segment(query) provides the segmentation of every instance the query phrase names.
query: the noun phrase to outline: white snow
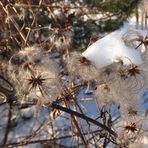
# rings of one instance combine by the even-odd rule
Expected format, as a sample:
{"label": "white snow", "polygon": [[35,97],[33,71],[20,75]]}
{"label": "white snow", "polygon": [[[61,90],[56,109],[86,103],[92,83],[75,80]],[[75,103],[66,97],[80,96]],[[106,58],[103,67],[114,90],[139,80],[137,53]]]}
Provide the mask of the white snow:
{"label": "white snow", "polygon": [[142,60],[141,59],[140,52],[132,48],[127,47],[122,39],[123,34],[125,33],[125,29],[121,30],[118,30],[114,32],[111,33],[103,38],[100,39],[87,48],[86,51],[83,52],[82,55],[83,56],[93,63],[97,68],[102,68],[111,64],[115,62],[117,62],[122,61],[124,65],[128,65],[132,63],[137,65],[141,64]]}

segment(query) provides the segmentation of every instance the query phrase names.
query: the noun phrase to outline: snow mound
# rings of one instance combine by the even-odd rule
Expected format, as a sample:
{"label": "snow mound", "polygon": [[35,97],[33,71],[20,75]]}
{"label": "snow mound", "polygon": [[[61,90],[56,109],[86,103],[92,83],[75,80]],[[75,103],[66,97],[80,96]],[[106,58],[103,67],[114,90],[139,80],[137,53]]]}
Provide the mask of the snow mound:
{"label": "snow mound", "polygon": [[137,65],[141,64],[142,62],[141,56],[139,51],[134,49],[127,46],[126,45],[123,40],[122,37],[123,36],[125,32],[123,30],[120,30],[113,32],[106,36],[100,39],[88,47],[82,54],[82,55],[90,61],[98,68],[102,68],[112,64],[112,63],[122,61],[124,65],[136,64]]}

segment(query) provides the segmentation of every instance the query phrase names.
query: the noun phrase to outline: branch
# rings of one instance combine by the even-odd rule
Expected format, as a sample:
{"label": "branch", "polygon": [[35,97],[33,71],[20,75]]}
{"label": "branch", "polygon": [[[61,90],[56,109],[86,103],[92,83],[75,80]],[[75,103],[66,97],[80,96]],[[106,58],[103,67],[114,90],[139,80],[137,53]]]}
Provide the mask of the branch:
{"label": "branch", "polygon": [[6,124],[6,129],[3,141],[2,147],[5,147],[8,139],[8,135],[10,130],[11,125],[12,111],[12,104],[8,104],[9,106],[8,117],[7,126]]}
{"label": "branch", "polygon": [[65,107],[59,106],[61,105],[53,104],[52,103],[51,107],[65,112],[71,115],[73,115],[83,119],[92,123],[98,126],[107,131],[112,135],[115,137],[117,137],[117,134],[115,132],[105,125],[104,125],[97,121],[89,117],[77,112],[72,110]]}
{"label": "branch", "polygon": [[[55,138],[51,139],[53,138],[49,139],[45,139],[39,140],[41,139],[37,140],[33,140],[29,141],[31,140],[27,141],[26,140],[24,141],[25,140],[18,142],[12,142],[11,144],[11,142],[6,145],[6,146],[10,147],[9,146],[17,147],[20,146],[24,146],[25,145],[39,143],[43,144],[44,143],[51,142],[51,143],[55,141],[55,140],[59,141],[58,140],[68,139],[73,137],[74,136],[80,136],[76,134],[74,135],[66,135],[61,137]],[[97,133],[95,134],[100,133],[100,130],[95,130],[97,131],[93,131],[89,133],[89,132],[84,133],[82,134],[87,135],[91,133],[92,134],[93,133]],[[109,139],[110,141],[116,145],[119,145],[113,141]],[[90,138],[90,139],[91,140],[93,137]],[[74,148],[76,147],[74,146],[73,146]]]}

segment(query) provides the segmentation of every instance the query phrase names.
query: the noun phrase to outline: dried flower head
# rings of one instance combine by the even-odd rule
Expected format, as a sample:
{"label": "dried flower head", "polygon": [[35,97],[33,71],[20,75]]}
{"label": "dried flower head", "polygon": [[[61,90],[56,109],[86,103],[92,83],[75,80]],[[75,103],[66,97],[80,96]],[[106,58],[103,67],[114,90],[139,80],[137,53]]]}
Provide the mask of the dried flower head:
{"label": "dried flower head", "polygon": [[[104,68],[103,69],[99,76],[96,80],[98,81],[98,84],[100,84],[100,82],[103,82],[103,86],[102,84],[99,86],[97,88],[95,92],[95,93],[98,98],[101,94],[101,98],[102,103],[104,98],[105,98],[104,102],[106,102],[110,100],[114,100],[116,102],[120,103],[122,102],[124,104],[121,100],[127,99],[128,100],[132,100],[135,98],[136,103],[139,96],[139,94],[144,88],[147,83],[146,74],[147,73],[142,66],[143,64],[138,66],[133,64],[124,66],[121,61],[117,63],[114,63]],[[106,89],[108,90],[107,92],[104,86],[106,86],[110,89]],[[134,100],[131,104],[135,103]],[[138,102],[138,104],[137,107],[139,104]]]}
{"label": "dried flower head", "polygon": [[79,76],[84,80],[90,80],[94,79],[99,76],[99,70],[88,60],[84,57],[76,53],[73,53],[70,57],[68,62],[67,64],[68,70],[70,74],[70,75],[75,76]]}
{"label": "dried flower head", "polygon": [[125,121],[136,121],[144,118],[144,116],[142,114],[141,105],[141,101],[139,96],[137,95],[139,94],[134,94],[130,93],[132,94],[127,97],[129,98],[122,98],[120,101],[120,108],[121,118]]}
{"label": "dried flower head", "polygon": [[79,60],[80,64],[88,66],[92,63],[84,57],[82,55]]}
{"label": "dried flower head", "polygon": [[124,127],[126,131],[127,129],[128,133],[129,131],[133,132],[137,131],[136,123],[132,123],[129,125],[127,125]]}
{"label": "dried flower head", "polygon": [[30,92],[33,88],[36,89],[38,88],[43,96],[44,96],[43,89],[42,91],[42,86],[45,81],[45,79],[43,79],[41,75],[37,76],[32,75],[31,78],[27,79],[29,81],[29,85],[31,85],[30,90]]}
{"label": "dried flower head", "polygon": [[130,68],[127,70],[127,74],[131,77],[133,76],[136,77],[139,73],[140,75],[140,70],[137,65],[132,64]]}
{"label": "dried flower head", "polygon": [[[48,54],[42,51],[41,49],[32,47],[30,48],[24,49],[24,51],[21,51],[17,54],[19,55],[21,59],[26,59],[19,65],[13,64],[11,61],[9,64],[9,71],[11,74],[11,79],[12,79],[17,91],[17,95],[20,96],[20,100],[31,100],[36,99],[38,100],[38,104],[43,105],[48,104],[46,103],[51,103],[57,99],[57,97],[61,94],[60,90],[59,75],[58,77],[59,72],[56,63],[53,63],[49,58]],[[37,51],[37,52],[34,51],[38,50]]]}
{"label": "dried flower head", "polygon": [[30,98],[32,97],[38,99],[38,104],[44,105],[50,103],[51,103],[57,99],[60,94],[60,86],[58,81],[58,77],[54,77],[47,74],[46,76],[45,72],[44,70],[44,72],[36,74],[37,75],[32,75],[30,72],[30,74],[24,82],[26,83],[26,86],[23,87],[25,88],[27,93],[26,97],[30,97]]}
{"label": "dried flower head", "polygon": [[132,64],[124,68],[122,68],[119,70],[119,74],[121,78],[121,82],[119,82],[124,84],[126,83],[131,92],[134,92],[138,94],[144,87],[145,86],[146,78],[145,80],[146,76],[146,71],[144,70],[143,69],[141,65],[137,66],[137,65]]}
{"label": "dried flower head", "polygon": [[121,120],[120,125],[120,127],[118,124],[117,130],[118,128],[117,133],[118,131],[118,136],[121,146],[122,144],[124,148],[125,144],[127,146],[132,143],[135,142],[140,141],[138,140],[142,140],[141,137],[143,137],[144,134],[142,124],[143,124],[140,120],[136,121],[137,120],[129,121],[125,121]]}
{"label": "dried flower head", "polygon": [[141,32],[137,30],[131,29],[129,29],[123,36],[122,38],[127,46],[131,47],[132,48],[139,49],[142,51],[140,52],[145,52],[145,49],[147,49],[148,43],[148,38],[146,34],[146,36]]}

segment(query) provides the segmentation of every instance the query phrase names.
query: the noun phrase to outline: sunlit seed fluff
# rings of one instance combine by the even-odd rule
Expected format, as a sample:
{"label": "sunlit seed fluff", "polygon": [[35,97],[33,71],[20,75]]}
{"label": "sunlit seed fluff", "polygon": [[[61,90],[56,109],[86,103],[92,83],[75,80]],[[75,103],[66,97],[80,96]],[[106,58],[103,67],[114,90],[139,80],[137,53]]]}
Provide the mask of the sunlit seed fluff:
{"label": "sunlit seed fluff", "polygon": [[139,94],[135,94],[134,96],[130,95],[132,96],[128,96],[131,98],[122,98],[120,101],[120,107],[121,117],[123,121],[126,121],[131,122],[140,120],[144,118],[143,114],[140,107],[141,107],[141,104],[140,99],[137,95]]}
{"label": "sunlit seed fluff", "polygon": [[25,80],[23,81],[24,85],[23,88],[26,93],[28,93],[24,97],[25,100],[30,99],[37,98],[38,100],[38,104],[43,105],[50,103],[51,103],[57,99],[57,98],[60,94],[60,87],[57,75],[50,72],[52,71],[46,69],[46,68],[41,67],[41,70],[40,67],[36,67],[36,69],[34,71],[34,77],[36,78],[40,77],[41,78],[41,82],[38,83],[36,87],[35,85],[33,88],[33,84],[30,83],[30,80],[34,79],[31,77],[33,76],[31,72],[24,71],[24,74],[19,73],[21,74],[19,75],[23,75],[26,77],[22,78]]}
{"label": "sunlit seed fluff", "polygon": [[54,30],[49,39],[50,42],[52,46],[56,47],[56,49],[65,49],[69,48],[72,40],[72,31],[70,30],[61,30],[55,29],[57,30]]}
{"label": "sunlit seed fluff", "polygon": [[101,106],[107,105],[111,103],[112,102],[116,102],[116,100],[120,99],[120,98],[116,92],[116,90],[108,83],[105,82],[96,86],[97,88],[95,91],[95,95],[98,99],[100,103]]}
{"label": "sunlit seed fluff", "polygon": [[120,91],[122,88],[120,87],[122,87],[120,83],[119,84],[120,78],[118,72],[119,68],[121,67],[121,63],[113,63],[115,64],[111,64],[111,65],[104,68],[103,69],[98,78],[96,78],[97,84],[98,82],[97,89],[95,91],[96,97],[100,97],[98,98],[101,99],[102,102],[107,102],[111,100],[112,102],[113,100],[118,102],[120,98],[121,100],[123,96],[121,95]]}
{"label": "sunlit seed fluff", "polygon": [[72,53],[74,54],[70,55],[70,57],[69,57],[67,65],[69,73],[70,73],[70,75],[74,77],[77,76],[83,79],[84,80],[89,81],[87,80],[92,80],[99,76],[100,71],[90,62],[86,60],[88,59],[83,59],[83,55],[82,57],[79,53]]}
{"label": "sunlit seed fluff", "polygon": [[22,49],[18,52],[13,55],[10,59],[9,63],[12,64],[16,65],[20,65],[28,61],[34,62],[33,63],[38,61],[43,58],[44,54],[44,53],[41,48],[40,48],[36,46],[31,46],[33,47],[29,47]]}
{"label": "sunlit seed fluff", "polygon": [[143,62],[140,66],[141,71],[144,81],[144,88],[142,89],[148,89],[148,50],[145,50],[144,54],[142,54],[142,58]]}
{"label": "sunlit seed fluff", "polygon": [[10,62],[10,64],[11,64],[13,57],[15,61],[16,60],[19,59],[20,62],[21,60],[20,64],[25,67],[25,66],[29,65],[28,66],[30,65],[31,66],[37,66],[41,68],[43,67],[47,67],[47,70],[50,66],[50,71],[55,71],[57,74],[59,71],[57,65],[58,64],[56,64],[52,61],[51,60],[49,57],[48,53],[44,52],[43,49],[39,48],[41,47],[35,46],[31,46],[33,47],[28,47],[19,51],[18,53],[13,56]]}
{"label": "sunlit seed fluff", "polygon": [[146,75],[144,74],[146,74],[142,66],[143,64],[137,66],[137,65],[132,64],[128,66],[121,65],[115,69],[112,73],[113,73],[114,77],[112,75],[112,77],[110,76],[111,74],[108,76],[110,78],[107,78],[114,81],[114,86],[115,84],[121,87],[118,88],[122,87],[121,88],[120,94],[123,90],[124,93],[124,91],[132,93],[137,93],[137,94],[144,88]]}
{"label": "sunlit seed fluff", "polygon": [[101,84],[99,85],[98,85],[96,90],[95,91],[96,97],[98,97],[102,102],[107,103],[110,101],[114,101],[120,103],[120,101],[124,100],[125,99],[133,99],[131,100],[138,98],[140,93],[145,89],[146,89],[147,84],[147,80],[146,78],[147,72],[145,72],[141,65],[136,67],[136,73],[133,73],[136,75],[131,75],[130,70],[135,66],[131,65],[127,66],[122,65],[122,63],[118,62],[120,63],[115,63],[104,68],[103,72],[101,72],[98,78],[96,78],[98,84]]}
{"label": "sunlit seed fluff", "polygon": [[18,54],[22,56],[31,56],[38,55],[38,57],[40,52],[41,54],[41,48],[40,48],[36,46],[31,46],[33,47],[27,47],[19,51]]}
{"label": "sunlit seed fluff", "polygon": [[142,143],[142,139],[139,140],[134,142],[132,142],[129,144],[129,148],[142,148],[146,147],[146,144],[144,147],[143,141]]}
{"label": "sunlit seed fluff", "polygon": [[30,61],[34,63],[40,63],[42,59],[43,60],[45,57],[47,61],[47,54],[40,48],[36,46],[31,46],[33,47],[28,47],[18,52],[18,55],[23,58],[28,59],[26,60]]}
{"label": "sunlit seed fluff", "polygon": [[[134,68],[135,66],[134,66],[126,67],[128,75],[128,77],[124,79],[121,79],[120,81],[120,85],[121,83],[124,87],[123,86],[124,90],[123,88],[125,94],[124,95],[127,98],[133,98],[137,95],[138,97],[140,93],[144,90],[147,85],[147,70],[143,68],[144,63],[138,66],[136,66],[138,68],[136,68],[136,73],[131,72],[134,70],[135,72],[135,70],[131,68]],[[119,91],[123,94],[122,91],[123,90]],[[134,75],[131,74],[133,73]]]}
{"label": "sunlit seed fluff", "polygon": [[31,100],[36,99],[38,100],[38,104],[43,105],[55,101],[60,94],[60,90],[59,75],[58,77],[59,71],[57,65],[50,60],[48,54],[37,48],[37,53],[36,48],[32,47],[30,48],[32,49],[27,48],[17,54],[19,55],[26,59],[21,65],[16,65],[10,62],[9,65],[9,71],[11,72],[12,76],[13,82],[17,90],[17,95],[20,96],[20,100]]}
{"label": "sunlit seed fluff", "polygon": [[137,121],[129,122],[131,121],[127,122],[129,121],[126,122],[122,120],[120,122],[120,126],[119,123],[117,128],[116,126],[116,132],[118,135],[118,141],[120,142],[118,142],[121,147],[129,147],[129,145],[139,140],[140,140],[140,138],[142,135],[143,129],[141,125],[143,125]]}
{"label": "sunlit seed fluff", "polygon": [[[24,98],[20,98],[22,99],[28,101],[26,100],[30,100],[37,99],[38,100],[38,104],[42,105],[44,104],[51,103],[57,99],[57,98],[60,94],[60,88],[58,78],[55,74],[51,73],[51,71],[46,69],[46,68],[41,67],[41,70],[40,67],[36,67],[38,68],[33,69],[34,74],[32,75],[32,72],[25,70],[21,70],[21,72],[19,74],[18,85],[18,95],[20,95]],[[37,86],[33,87],[32,84],[29,83],[29,80],[33,78],[31,77],[34,75],[35,78],[41,77],[43,80],[41,84],[39,83]]]}
{"label": "sunlit seed fluff", "polygon": [[129,28],[125,33],[126,34],[123,34],[122,38],[125,43],[128,47],[138,49],[142,52],[145,52],[146,48],[147,47],[143,45],[145,44],[141,43],[145,40],[146,33],[141,31],[142,30],[138,30]]}

